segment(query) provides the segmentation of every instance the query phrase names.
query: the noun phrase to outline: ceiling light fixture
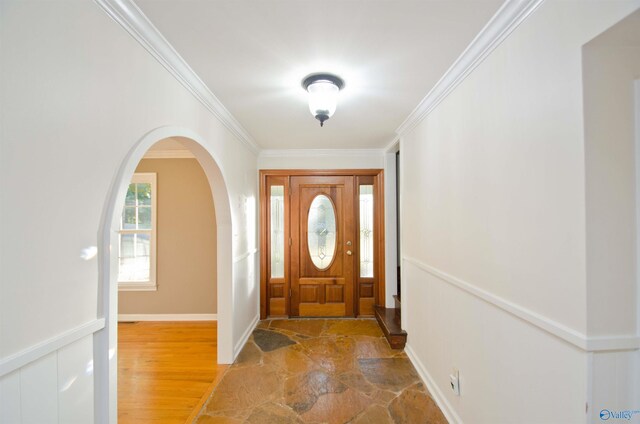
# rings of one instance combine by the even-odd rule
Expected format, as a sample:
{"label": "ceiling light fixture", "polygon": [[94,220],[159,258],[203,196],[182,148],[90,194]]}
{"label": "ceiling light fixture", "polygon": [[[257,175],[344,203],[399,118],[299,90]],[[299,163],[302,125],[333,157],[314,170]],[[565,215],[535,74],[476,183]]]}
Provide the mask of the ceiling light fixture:
{"label": "ceiling light fixture", "polygon": [[304,78],[302,82],[302,86],[309,94],[309,108],[312,115],[319,120],[322,128],[325,121],[329,119],[335,111],[337,104],[337,99],[339,91],[344,87],[344,81],[339,77],[335,75],[326,73],[314,73]]}

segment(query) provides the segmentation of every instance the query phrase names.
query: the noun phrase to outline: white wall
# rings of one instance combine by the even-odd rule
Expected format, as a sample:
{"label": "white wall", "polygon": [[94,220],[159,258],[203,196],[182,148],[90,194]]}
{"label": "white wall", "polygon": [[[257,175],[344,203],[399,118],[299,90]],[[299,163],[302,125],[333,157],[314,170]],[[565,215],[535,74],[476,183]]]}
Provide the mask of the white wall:
{"label": "white wall", "polygon": [[585,45],[583,49],[583,71],[585,127],[587,248],[588,318],[588,330],[591,335],[605,336],[612,334],[636,334],[637,299],[635,294],[636,270],[636,257],[635,252],[636,232],[629,230],[635,227],[636,212],[635,197],[636,174],[635,151],[634,81],[640,77],[640,11],[637,11]]}
{"label": "white wall", "polygon": [[45,424],[50,423],[90,423],[93,419],[93,345],[92,336],[87,336],[79,340],[45,356],[5,376],[0,379],[0,422],[4,424],[23,423]]}
{"label": "white wall", "polygon": [[[637,8],[638,1],[596,2],[547,0],[529,17],[415,128],[402,135],[401,147],[403,290],[403,325],[407,330],[409,351],[452,419],[472,423],[585,423],[592,340],[588,338],[587,250],[585,184],[585,154],[581,46]],[[456,397],[449,388],[448,376],[453,367],[460,369],[462,396]]]}
{"label": "white wall", "polygon": [[[636,161],[636,127],[635,116],[640,103],[636,105],[635,81],[640,78],[640,11],[636,11],[583,46],[583,70],[585,133],[587,247],[587,272],[588,332],[590,336],[607,338],[613,335],[632,337],[639,334],[638,322],[637,247],[638,230],[636,220],[636,192],[638,165]],[[628,409],[640,410],[640,351],[610,351],[593,353],[591,357],[592,402],[594,413],[606,409],[614,411]]]}
{"label": "white wall", "polygon": [[[96,258],[81,260],[81,249],[96,245],[101,216],[116,173],[130,149],[150,131],[170,124],[199,134],[204,147],[216,158],[227,186],[231,206],[233,270],[233,292],[232,343],[236,348],[258,315],[258,287],[255,273],[257,188],[256,156],[240,142],[121,27],[109,18],[93,1],[4,1],[0,3],[1,77],[0,226],[0,275],[0,367],[3,375],[14,365],[44,349],[51,340],[68,340],[60,334],[80,334],[73,329],[92,327],[99,317],[98,266]],[[83,345],[81,359],[73,359],[75,348],[62,346],[25,367],[2,377],[0,411],[15,411],[15,405],[21,405],[22,422],[44,422],[37,417],[29,420],[28,413],[43,413],[53,422],[88,422],[84,417],[93,417],[92,371],[66,388],[67,374],[77,373],[72,367],[90,360],[83,355],[92,347]],[[53,379],[47,388],[28,384],[33,379]],[[64,415],[71,405],[79,417],[75,420]],[[14,385],[19,375],[21,392],[6,388]],[[66,396],[79,390],[89,397]],[[37,397],[40,410],[32,408]]]}
{"label": "white wall", "polygon": [[258,169],[380,169],[384,168],[384,151],[381,149],[362,149],[358,150],[348,149],[341,150],[337,149],[292,149],[288,150],[265,150],[261,151],[258,160]]}

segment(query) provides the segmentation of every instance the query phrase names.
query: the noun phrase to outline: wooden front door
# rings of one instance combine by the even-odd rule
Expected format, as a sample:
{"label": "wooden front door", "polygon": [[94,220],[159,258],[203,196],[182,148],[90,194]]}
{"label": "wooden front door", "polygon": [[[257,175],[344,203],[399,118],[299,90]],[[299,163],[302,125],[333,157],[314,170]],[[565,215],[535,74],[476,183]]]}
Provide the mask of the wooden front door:
{"label": "wooden front door", "polygon": [[354,212],[354,176],[292,176],[290,185],[291,201],[291,316],[354,316],[355,223]]}

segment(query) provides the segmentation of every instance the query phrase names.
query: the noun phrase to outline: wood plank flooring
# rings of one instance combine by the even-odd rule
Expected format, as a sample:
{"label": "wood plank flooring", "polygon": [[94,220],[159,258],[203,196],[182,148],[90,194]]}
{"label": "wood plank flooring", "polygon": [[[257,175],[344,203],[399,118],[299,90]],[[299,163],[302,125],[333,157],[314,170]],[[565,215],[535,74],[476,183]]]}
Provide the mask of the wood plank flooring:
{"label": "wood plank flooring", "polygon": [[192,415],[197,413],[215,385],[221,379],[228,365],[217,365],[217,322],[137,322],[135,323],[119,323],[118,328],[118,423],[123,424],[136,423],[171,424],[183,424],[191,421]]}

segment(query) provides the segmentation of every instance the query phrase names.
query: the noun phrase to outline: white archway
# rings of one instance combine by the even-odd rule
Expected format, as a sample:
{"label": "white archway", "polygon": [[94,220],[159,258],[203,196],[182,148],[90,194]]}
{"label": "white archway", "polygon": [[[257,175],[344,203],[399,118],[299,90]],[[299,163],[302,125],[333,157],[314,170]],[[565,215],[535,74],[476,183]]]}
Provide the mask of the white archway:
{"label": "white archway", "polygon": [[179,127],[162,127],[153,130],[143,136],[132,148],[123,160],[112,183],[103,211],[98,236],[99,285],[98,296],[98,315],[105,318],[105,328],[94,335],[95,423],[117,423],[117,331],[118,299],[117,276],[118,272],[117,251],[117,238],[120,217],[127,188],[136,167],[148,149],[158,141],[171,137],[178,137],[195,156],[206,174],[212,193],[216,215],[217,239],[217,277],[218,363],[229,363],[233,362],[232,319],[233,293],[232,288],[233,275],[232,244],[232,219],[230,201],[222,169],[215,157],[215,153],[206,148],[202,137],[190,130]]}

